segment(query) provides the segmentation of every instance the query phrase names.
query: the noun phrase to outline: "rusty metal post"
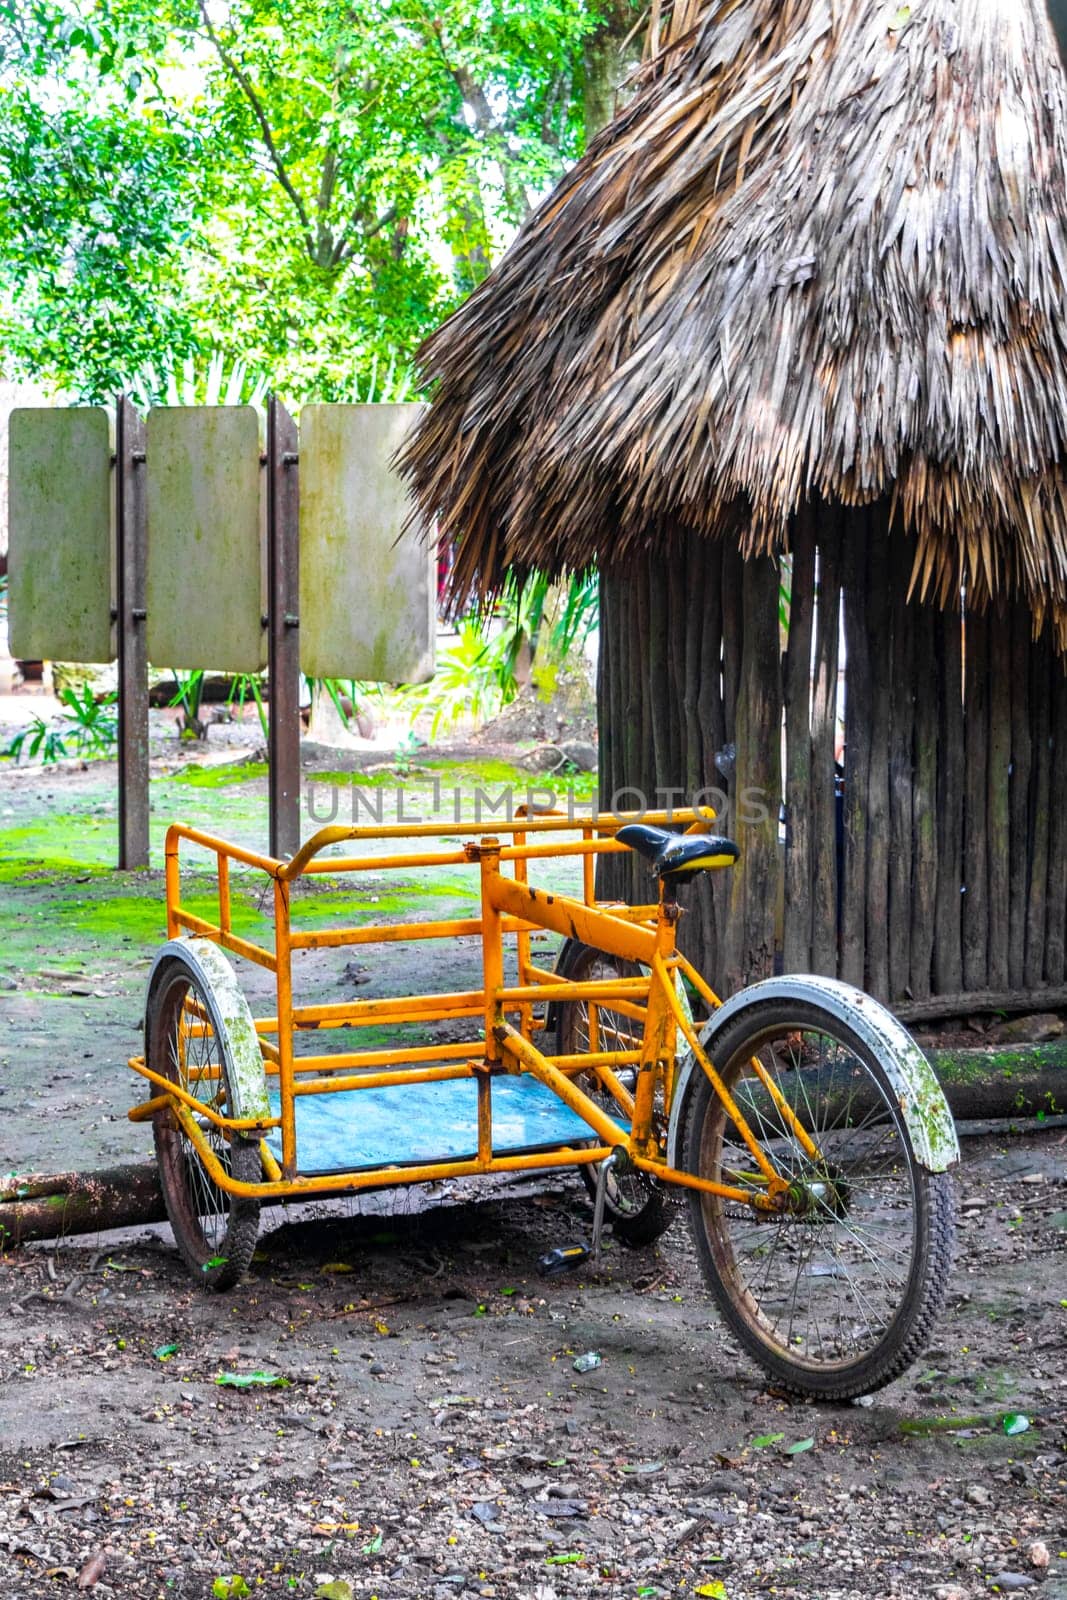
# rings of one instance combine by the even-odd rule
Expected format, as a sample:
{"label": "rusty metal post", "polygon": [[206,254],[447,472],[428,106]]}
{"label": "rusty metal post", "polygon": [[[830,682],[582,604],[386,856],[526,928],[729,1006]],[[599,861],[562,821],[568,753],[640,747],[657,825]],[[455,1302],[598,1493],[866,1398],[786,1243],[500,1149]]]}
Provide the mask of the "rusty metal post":
{"label": "rusty metal post", "polygon": [[267,534],[268,568],[269,768],[270,852],[276,859],[294,856],[300,845],[299,568],[299,540],[298,437],[296,424],[276,396],[268,399],[267,428]]}
{"label": "rusty metal post", "polygon": [[149,746],[145,590],[146,548],[145,423],[127,396],[119,396],[116,403],[115,502],[116,540],[116,611],[118,658],[118,869],[139,870],[149,866]]}

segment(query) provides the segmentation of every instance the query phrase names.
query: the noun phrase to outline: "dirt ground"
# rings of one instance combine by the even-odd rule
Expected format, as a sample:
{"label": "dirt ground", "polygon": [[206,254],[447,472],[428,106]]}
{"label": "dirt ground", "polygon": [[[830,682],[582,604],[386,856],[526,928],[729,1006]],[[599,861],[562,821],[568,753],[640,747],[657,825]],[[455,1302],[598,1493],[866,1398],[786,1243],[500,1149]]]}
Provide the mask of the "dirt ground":
{"label": "dirt ground", "polygon": [[[1039,1132],[991,1126],[964,1128],[959,1257],[945,1315],[924,1358],[871,1404],[821,1408],[776,1396],[724,1335],[700,1283],[682,1212],[658,1248],[632,1253],[610,1245],[598,1274],[541,1280],[535,1266],[543,1250],[589,1235],[589,1208],[574,1178],[527,1180],[263,1214],[260,1247],[247,1282],[226,1296],[206,1296],[178,1260],[166,1227],[25,1248],[0,1259],[0,1597],[17,1600],[84,1591],[108,1600],[265,1594],[394,1600],[555,1600],[681,1596],[954,1599],[1031,1588],[1067,1600],[1067,1131],[1052,1122]],[[108,871],[115,815],[107,770],[29,779],[0,771],[0,1171],[99,1165],[146,1155],[150,1137],[124,1118],[136,1094],[123,1061],[137,1046],[144,977],[162,930],[160,873],[120,881]],[[478,950],[459,940],[376,955],[331,950],[306,957],[301,994],[326,998],[464,986]],[[297,909],[314,925],[363,916],[462,915],[472,896],[470,877],[442,870],[432,881],[372,872],[357,889],[326,879]],[[153,787],[153,839],[178,814],[254,842],[262,831],[264,774],[253,767],[204,782],[161,774]],[[236,904],[249,935],[269,935],[269,913],[251,880],[235,874]],[[269,1376],[272,1386],[219,1384],[225,1374]],[[591,1350],[603,1363],[579,1375],[573,1359]],[[193,876],[192,893],[209,897],[210,880]]]}
{"label": "dirt ground", "polygon": [[[423,1212],[267,1215],[250,1279],[230,1295],[209,1297],[189,1280],[162,1227],[146,1237],[98,1238],[11,1254],[0,1268],[0,1565],[3,1595],[19,1600],[72,1590],[87,1564],[102,1556],[96,1596],[208,1598],[219,1579],[242,1578],[252,1594],[309,1595],[339,1579],[337,1594],[404,1600],[481,1596],[513,1600],[680,1595],[968,1597],[1038,1585],[1047,1598],[1067,1596],[1067,1385],[1064,1363],[1064,1133],[987,1133],[963,1140],[961,1253],[946,1314],[924,1359],[868,1406],[821,1407],[778,1398],[729,1344],[699,1283],[682,1215],[654,1251],[608,1250],[597,1277],[539,1279],[537,1254],[588,1232],[588,1209],[573,1179],[460,1204],[455,1193]],[[237,1389],[218,1384],[223,1373],[276,1375],[284,1387]],[[572,1361],[595,1349],[603,1365],[579,1376]],[[1004,1414],[1025,1415],[1027,1431],[1005,1435]]]}

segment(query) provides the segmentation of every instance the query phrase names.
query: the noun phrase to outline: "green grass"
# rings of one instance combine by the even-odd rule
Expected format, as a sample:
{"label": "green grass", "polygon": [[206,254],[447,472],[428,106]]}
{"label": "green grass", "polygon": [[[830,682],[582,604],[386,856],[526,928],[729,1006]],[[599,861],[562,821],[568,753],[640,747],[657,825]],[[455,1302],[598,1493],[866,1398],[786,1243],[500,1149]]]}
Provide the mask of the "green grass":
{"label": "green grass", "polygon": [[156,781],[200,789],[218,789],[265,779],[268,775],[268,765],[264,762],[242,762],[233,764],[213,765],[190,764],[164,778]]}

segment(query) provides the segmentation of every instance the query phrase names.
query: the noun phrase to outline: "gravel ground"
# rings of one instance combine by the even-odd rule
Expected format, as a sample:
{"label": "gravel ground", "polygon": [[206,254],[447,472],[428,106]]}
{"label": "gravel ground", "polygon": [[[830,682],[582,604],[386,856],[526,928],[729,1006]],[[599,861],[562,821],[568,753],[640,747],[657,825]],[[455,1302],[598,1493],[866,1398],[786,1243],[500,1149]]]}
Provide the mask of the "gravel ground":
{"label": "gravel ground", "polygon": [[[230,1295],[208,1298],[184,1273],[165,1229],[23,1250],[0,1261],[0,1595],[11,1600],[86,1590],[101,1599],[260,1594],[417,1600],[567,1600],[576,1596],[901,1597],[947,1600],[1040,1587],[1045,1600],[1067,1596],[1066,1138],[1059,1129],[1020,1136],[1001,1130],[963,1141],[961,1256],[935,1344],[909,1374],[864,1406],[818,1407],[775,1395],[725,1338],[699,1282],[683,1216],[654,1251],[610,1249],[597,1276],[538,1279],[537,1254],[588,1231],[588,1208],[571,1178],[546,1194],[519,1182],[474,1203],[469,1190],[439,1193],[434,1207],[268,1213],[249,1280]],[[259,1372],[282,1378],[285,1386],[232,1388],[216,1379]],[[579,1376],[572,1361],[588,1349],[603,1356],[600,1367]],[[1004,1413],[1025,1415],[1026,1431],[1006,1436]]]}

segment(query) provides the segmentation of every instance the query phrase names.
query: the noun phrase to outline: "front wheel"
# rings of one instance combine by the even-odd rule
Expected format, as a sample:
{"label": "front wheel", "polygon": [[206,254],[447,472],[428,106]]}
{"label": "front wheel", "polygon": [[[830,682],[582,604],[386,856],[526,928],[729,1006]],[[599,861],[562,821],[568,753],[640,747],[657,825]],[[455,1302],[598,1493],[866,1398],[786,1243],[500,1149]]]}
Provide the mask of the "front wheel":
{"label": "front wheel", "polygon": [[[259,1202],[224,1191],[212,1178],[195,1146],[170,1111],[162,1111],[154,1120],[155,1147],[165,1203],[176,1245],[196,1280],[205,1287],[221,1291],[234,1285],[246,1271],[255,1248],[259,1217]],[[234,1116],[234,1068],[226,1043],[227,1035],[211,987],[194,964],[177,955],[164,961],[154,975],[146,1015],[146,1060],[149,1067],[180,1086],[217,1114]],[[254,1184],[262,1175],[257,1143],[226,1133],[204,1115],[197,1123],[223,1169],[236,1180]]]}
{"label": "front wheel", "polygon": [[[923,1349],[945,1298],[953,1250],[954,1193],[950,1176],[920,1167],[882,1059],[846,1024],[814,1002],[767,999],[740,1013],[714,1043],[714,1065],[763,1151],[791,1187],[788,1211],[761,1214],[741,1201],[688,1190],[691,1223],[700,1267],[723,1318],[744,1349],[784,1388],[815,1398],[845,1400],[872,1392],[898,1377]],[[753,1157],[703,1071],[693,1078],[683,1125],[683,1163],[687,1172],[730,1187],[757,1190],[762,1182]],[[808,1155],[780,1105],[753,1068],[753,1057],[820,1152],[817,1160]]]}

